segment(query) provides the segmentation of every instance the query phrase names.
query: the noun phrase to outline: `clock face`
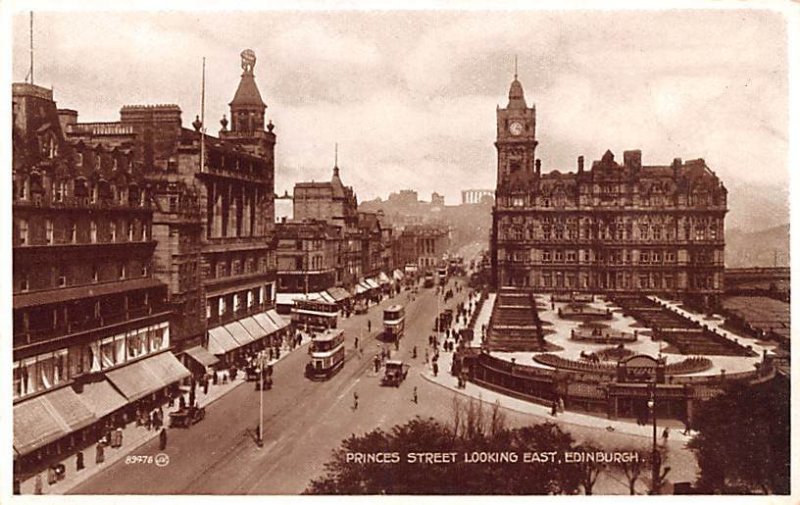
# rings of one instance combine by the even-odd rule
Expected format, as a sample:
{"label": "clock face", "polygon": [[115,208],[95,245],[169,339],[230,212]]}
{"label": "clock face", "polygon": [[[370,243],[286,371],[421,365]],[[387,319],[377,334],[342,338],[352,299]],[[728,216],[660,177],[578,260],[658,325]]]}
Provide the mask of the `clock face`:
{"label": "clock face", "polygon": [[519,122],[514,122],[510,125],[509,130],[512,135],[516,136],[520,135],[523,131],[523,125]]}

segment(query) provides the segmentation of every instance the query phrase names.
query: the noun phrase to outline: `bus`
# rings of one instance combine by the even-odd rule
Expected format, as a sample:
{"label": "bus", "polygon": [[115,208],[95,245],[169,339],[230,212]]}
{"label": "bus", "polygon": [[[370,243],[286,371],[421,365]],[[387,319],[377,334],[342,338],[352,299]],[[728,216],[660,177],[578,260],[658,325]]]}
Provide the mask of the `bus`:
{"label": "bus", "polygon": [[297,328],[302,328],[311,331],[322,331],[336,328],[338,321],[338,308],[336,304],[320,300],[304,300],[296,299],[292,311],[292,320]]}
{"label": "bus", "polygon": [[445,263],[439,266],[437,270],[438,284],[441,286],[445,286],[448,276],[448,271],[447,264]]}
{"label": "bus", "polygon": [[426,272],[424,276],[424,280],[423,285],[424,288],[429,288],[434,287],[435,283],[434,278],[434,276],[432,272]]}
{"label": "bus", "polygon": [[396,304],[385,309],[383,314],[384,338],[387,341],[398,341],[403,337],[404,331],[404,323],[405,315],[404,306]]}
{"label": "bus", "polygon": [[338,330],[328,330],[318,336],[313,337],[310,343],[309,351],[310,359],[306,366],[306,377],[312,380],[326,380],[343,368],[345,355],[344,342],[344,331],[340,329]]}

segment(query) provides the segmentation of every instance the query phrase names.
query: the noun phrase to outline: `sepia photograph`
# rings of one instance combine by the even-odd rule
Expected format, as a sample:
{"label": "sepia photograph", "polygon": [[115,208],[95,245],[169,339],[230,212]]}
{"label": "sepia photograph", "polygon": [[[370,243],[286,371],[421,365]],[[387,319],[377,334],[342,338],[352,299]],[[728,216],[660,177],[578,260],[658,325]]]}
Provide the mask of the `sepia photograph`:
{"label": "sepia photograph", "polygon": [[369,5],[175,7],[154,4],[116,9],[13,3],[5,5],[8,110],[3,117],[4,217],[3,339],[6,374],[2,394],[8,504],[39,494],[60,497],[171,496],[423,495],[429,497],[482,495],[750,495],[790,504],[792,465],[790,370],[790,151],[798,149],[790,125],[798,8],[790,2],[696,4],[675,9],[583,6],[434,4],[409,8]]}

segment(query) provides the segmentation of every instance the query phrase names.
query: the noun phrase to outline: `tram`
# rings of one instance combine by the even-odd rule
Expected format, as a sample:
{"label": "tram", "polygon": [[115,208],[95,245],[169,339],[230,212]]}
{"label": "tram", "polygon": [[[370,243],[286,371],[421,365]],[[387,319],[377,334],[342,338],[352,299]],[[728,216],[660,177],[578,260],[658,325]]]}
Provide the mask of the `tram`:
{"label": "tram", "polygon": [[320,300],[295,300],[292,310],[292,319],[296,328],[304,328],[308,330],[324,331],[324,330],[336,328],[338,321],[338,309],[335,304]]}
{"label": "tram", "polygon": [[404,329],[405,311],[403,305],[395,304],[385,309],[383,315],[384,339],[387,341],[399,341],[402,337],[404,333]]}
{"label": "tram", "polygon": [[344,333],[342,329],[336,330],[326,330],[323,334],[312,338],[309,349],[310,361],[307,363],[305,371],[306,377],[312,380],[326,380],[338,372],[344,365],[345,352],[344,345]]}

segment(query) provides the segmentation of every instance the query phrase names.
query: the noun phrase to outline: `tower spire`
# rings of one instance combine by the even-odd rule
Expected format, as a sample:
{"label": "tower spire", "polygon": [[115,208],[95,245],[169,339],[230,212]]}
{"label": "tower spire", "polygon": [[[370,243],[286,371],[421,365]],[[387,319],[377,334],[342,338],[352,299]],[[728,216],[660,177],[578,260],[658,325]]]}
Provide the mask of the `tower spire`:
{"label": "tower spire", "polygon": [[338,157],[338,143],[339,142],[335,143],[335,160],[333,172],[334,172],[334,177],[338,177],[339,176]]}
{"label": "tower spire", "polygon": [[517,56],[515,53],[514,58],[514,79],[517,80],[518,76],[518,65]]}

